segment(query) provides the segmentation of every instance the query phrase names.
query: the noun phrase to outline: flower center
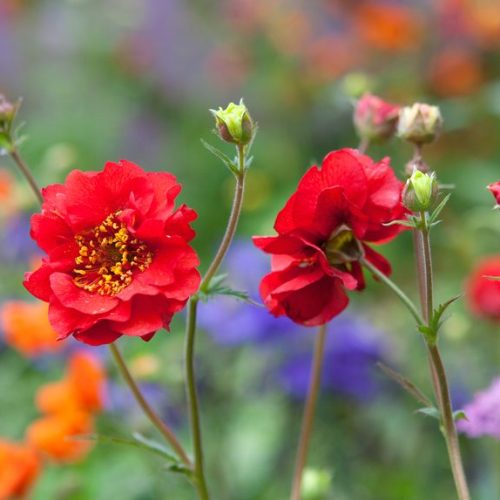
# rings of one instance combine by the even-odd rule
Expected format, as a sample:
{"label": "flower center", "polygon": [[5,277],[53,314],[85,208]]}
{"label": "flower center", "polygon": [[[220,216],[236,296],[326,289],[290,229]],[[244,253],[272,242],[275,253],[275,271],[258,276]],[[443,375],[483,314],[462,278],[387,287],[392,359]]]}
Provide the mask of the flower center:
{"label": "flower center", "polygon": [[117,212],[108,216],[101,224],[86,232],[74,236],[79,248],[79,254],[75,259],[74,276],[74,283],[79,287],[91,292],[95,292],[101,295],[116,295],[132,282],[134,271],[144,271],[151,264],[153,255],[149,250],[146,244],[135,238],[131,238],[126,226],[116,218],[121,212]]}
{"label": "flower center", "polygon": [[355,237],[351,229],[347,225],[342,225],[334,231],[327,242],[324,247],[325,253],[329,262],[332,266],[344,264],[351,262],[358,261],[363,255],[363,251],[361,245]]}

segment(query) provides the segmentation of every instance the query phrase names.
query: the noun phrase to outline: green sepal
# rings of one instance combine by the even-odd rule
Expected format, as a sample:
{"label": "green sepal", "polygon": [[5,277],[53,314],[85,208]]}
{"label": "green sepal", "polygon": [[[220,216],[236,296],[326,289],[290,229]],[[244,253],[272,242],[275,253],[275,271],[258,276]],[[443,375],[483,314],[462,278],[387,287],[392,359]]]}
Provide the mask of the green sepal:
{"label": "green sepal", "polygon": [[448,193],[434,210],[429,217],[428,224],[429,222],[429,226],[432,226],[437,224],[436,220],[439,215],[446,205],[449,200],[451,196],[451,193]]}
{"label": "green sepal", "polygon": [[233,174],[238,175],[239,171],[236,161],[231,160],[227,155],[215,147],[205,141],[206,140],[200,139],[204,147],[215,156],[220,159]]}

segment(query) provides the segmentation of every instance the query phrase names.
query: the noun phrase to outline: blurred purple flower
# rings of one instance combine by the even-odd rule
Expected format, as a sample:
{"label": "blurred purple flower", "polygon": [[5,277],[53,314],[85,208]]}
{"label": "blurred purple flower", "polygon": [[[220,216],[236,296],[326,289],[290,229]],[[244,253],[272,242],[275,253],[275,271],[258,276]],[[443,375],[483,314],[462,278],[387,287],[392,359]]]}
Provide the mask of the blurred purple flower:
{"label": "blurred purple flower", "polygon": [[18,213],[7,220],[1,231],[0,254],[0,260],[4,263],[24,263],[29,261],[33,256],[41,255],[35,243],[30,237],[30,215],[26,213]]}
{"label": "blurred purple flower", "polygon": [[488,388],[477,393],[472,401],[463,408],[468,420],[459,420],[456,425],[460,431],[473,438],[484,436],[490,436],[500,441],[500,377],[496,377]]}
{"label": "blurred purple flower", "polygon": [[[376,375],[376,362],[386,359],[386,347],[383,342],[380,333],[365,321],[352,315],[344,314],[332,320],[329,326],[329,331],[326,342],[321,384],[323,389],[342,393],[359,401],[369,401],[379,392],[380,384]],[[291,352],[278,369],[277,376],[278,381],[285,391],[297,398],[304,398],[307,393],[312,362],[313,343],[316,332],[304,329],[300,334],[299,345],[288,345]]]}
{"label": "blurred purple flower", "polygon": [[[297,326],[286,317],[275,318],[264,308],[228,297],[218,297],[199,306],[199,323],[217,343],[232,346],[249,343],[257,344],[260,349],[272,350],[276,364],[272,369],[272,379],[277,381],[287,393],[298,398],[306,397],[312,360],[313,346],[316,330]],[[386,349],[380,334],[367,323],[351,314],[343,314],[332,321],[329,327],[330,332],[327,338],[322,383],[324,389],[338,391],[360,400],[368,400],[376,394],[380,386],[374,371],[376,361],[384,359]],[[225,262],[225,270],[228,274],[228,283],[235,289],[246,291],[254,301],[259,301],[258,288],[261,277],[267,273],[269,264],[265,256],[249,243],[240,241],[233,244]]]}

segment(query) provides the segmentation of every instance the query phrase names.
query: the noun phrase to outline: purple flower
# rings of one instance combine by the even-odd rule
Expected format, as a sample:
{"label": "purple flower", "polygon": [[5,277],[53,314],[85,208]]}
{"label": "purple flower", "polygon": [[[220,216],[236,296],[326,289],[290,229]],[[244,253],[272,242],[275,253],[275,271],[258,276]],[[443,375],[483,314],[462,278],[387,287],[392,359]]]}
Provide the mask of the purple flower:
{"label": "purple flower", "polygon": [[[350,314],[342,314],[330,323],[325,346],[321,385],[322,389],[338,392],[351,397],[359,401],[367,401],[373,398],[379,391],[379,382],[375,372],[376,368],[376,362],[386,358],[386,348],[379,333],[363,320]],[[292,344],[288,343],[289,354],[279,367],[277,373],[277,380],[286,392],[297,398],[304,398],[307,393],[312,363],[313,342],[316,332],[304,328],[298,335],[297,341]]]}
{"label": "purple flower", "polygon": [[19,213],[8,219],[3,228],[1,235],[2,239],[0,245],[0,260],[5,263],[22,263],[26,262],[33,257],[40,254],[35,243],[30,237],[30,215],[25,213]]}
{"label": "purple flower", "polygon": [[468,420],[461,420],[457,422],[457,426],[460,431],[471,437],[490,436],[500,441],[500,377],[496,377],[488,388],[475,394],[474,399],[463,408]]}

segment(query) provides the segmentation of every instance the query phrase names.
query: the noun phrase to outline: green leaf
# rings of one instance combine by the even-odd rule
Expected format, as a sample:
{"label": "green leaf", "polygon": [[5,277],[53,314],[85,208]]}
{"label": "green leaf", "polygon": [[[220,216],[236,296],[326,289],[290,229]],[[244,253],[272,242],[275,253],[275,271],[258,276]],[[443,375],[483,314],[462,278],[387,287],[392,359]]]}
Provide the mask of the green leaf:
{"label": "green leaf", "polygon": [[230,287],[224,284],[227,274],[222,274],[220,275],[216,275],[210,282],[208,287],[204,290],[199,290],[198,295],[199,299],[205,302],[214,297],[220,295],[230,296],[242,301],[256,305],[261,306],[250,298],[247,292],[233,289]]}
{"label": "green leaf", "polygon": [[441,416],[439,410],[433,406],[431,407],[427,407],[416,410],[416,413],[420,413],[426,416],[437,419],[439,421],[441,421]]}
{"label": "green leaf", "polygon": [[459,421],[460,420],[468,420],[466,413],[465,414],[464,410],[457,410],[453,412],[453,418],[455,422]]}
{"label": "green leaf", "polygon": [[432,407],[432,403],[428,397],[412,382],[401,374],[381,362],[377,362],[377,367],[386,375],[397,383],[418,401],[423,404],[429,407]]}
{"label": "green leaf", "polygon": [[429,219],[429,223],[430,225],[434,224],[437,218],[449,200],[451,196],[451,193],[448,193],[434,210],[430,216]]}
{"label": "green leaf", "polygon": [[202,139],[201,140],[203,146],[210,152],[222,161],[229,169],[234,175],[238,174],[238,168],[237,164],[233,161],[224,153],[215,147],[211,145]]}
{"label": "green leaf", "polygon": [[173,464],[180,464],[179,460],[167,449],[161,444],[147,438],[138,433],[133,433],[133,439],[131,439],[119,436],[111,436],[100,434],[83,435],[73,437],[75,439],[95,441],[99,443],[105,443],[129,446],[148,451],[160,456]]}

